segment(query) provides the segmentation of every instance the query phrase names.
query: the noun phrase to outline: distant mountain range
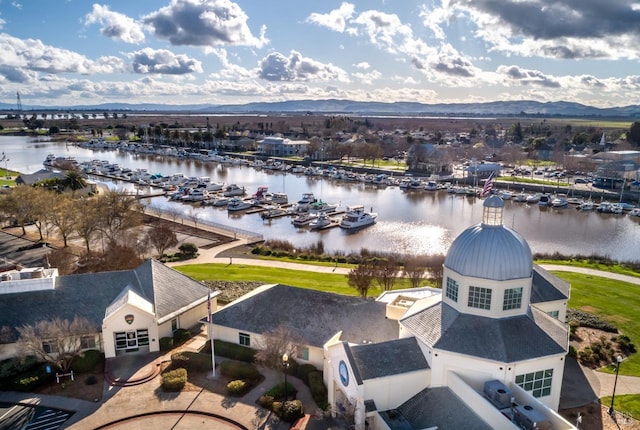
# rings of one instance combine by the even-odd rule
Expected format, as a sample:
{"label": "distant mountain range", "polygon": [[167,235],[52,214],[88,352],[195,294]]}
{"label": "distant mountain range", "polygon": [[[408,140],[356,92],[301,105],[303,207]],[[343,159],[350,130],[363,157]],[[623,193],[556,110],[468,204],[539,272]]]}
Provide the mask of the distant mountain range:
{"label": "distant mountain range", "polygon": [[[211,113],[213,114],[292,113],[371,115],[446,116],[543,116],[618,118],[640,118],[640,105],[605,108],[599,108],[571,102],[501,101],[478,103],[429,104],[410,102],[385,103],[381,102],[362,102],[346,100],[328,99],[326,100],[296,100],[280,102],[261,102],[232,105],[214,105],[208,104],[186,105],[109,103],[97,105],[57,106],[37,106],[23,105],[23,112],[54,111],[84,111],[101,112],[105,111],[156,112]],[[15,112],[16,105],[0,102],[0,111]]]}

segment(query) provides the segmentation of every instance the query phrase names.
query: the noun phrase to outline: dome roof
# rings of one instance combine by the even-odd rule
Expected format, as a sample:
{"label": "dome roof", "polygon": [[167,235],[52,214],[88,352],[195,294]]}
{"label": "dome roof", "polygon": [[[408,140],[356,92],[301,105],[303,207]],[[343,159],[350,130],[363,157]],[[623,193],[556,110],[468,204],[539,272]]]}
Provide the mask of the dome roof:
{"label": "dome roof", "polygon": [[496,226],[489,226],[485,224],[478,224],[465,230],[455,239],[450,248],[445,259],[444,266],[465,276],[496,280],[505,280],[531,277],[533,265],[532,254],[529,245],[522,236],[513,230],[502,225]]}

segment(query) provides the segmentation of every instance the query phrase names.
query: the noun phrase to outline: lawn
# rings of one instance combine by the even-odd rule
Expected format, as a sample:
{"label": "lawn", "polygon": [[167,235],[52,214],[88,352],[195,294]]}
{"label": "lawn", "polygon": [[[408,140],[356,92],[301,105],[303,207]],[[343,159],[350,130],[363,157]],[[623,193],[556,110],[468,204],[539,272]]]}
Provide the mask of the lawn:
{"label": "lawn", "polygon": [[[555,275],[571,283],[571,296],[569,302],[569,307],[583,310],[596,315],[614,324],[623,333],[630,337],[632,343],[640,347],[640,320],[636,311],[640,308],[640,285],[632,284],[600,277],[569,272],[563,272],[557,271]],[[620,374],[629,375],[640,375],[640,354],[636,353],[624,361],[620,368]],[[602,369],[611,373],[611,369]]]}

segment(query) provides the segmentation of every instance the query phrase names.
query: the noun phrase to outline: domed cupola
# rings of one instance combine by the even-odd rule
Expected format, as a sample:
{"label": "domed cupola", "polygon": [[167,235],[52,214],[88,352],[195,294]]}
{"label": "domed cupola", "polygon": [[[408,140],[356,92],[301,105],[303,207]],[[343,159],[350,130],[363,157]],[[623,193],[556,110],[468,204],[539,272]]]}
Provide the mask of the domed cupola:
{"label": "domed cupola", "polygon": [[493,195],[484,200],[482,222],[465,230],[455,239],[450,248],[445,259],[444,267],[464,276],[501,281],[513,279],[527,278],[531,276],[533,266],[531,250],[523,237],[513,230],[503,225],[503,216],[504,202],[500,197]]}

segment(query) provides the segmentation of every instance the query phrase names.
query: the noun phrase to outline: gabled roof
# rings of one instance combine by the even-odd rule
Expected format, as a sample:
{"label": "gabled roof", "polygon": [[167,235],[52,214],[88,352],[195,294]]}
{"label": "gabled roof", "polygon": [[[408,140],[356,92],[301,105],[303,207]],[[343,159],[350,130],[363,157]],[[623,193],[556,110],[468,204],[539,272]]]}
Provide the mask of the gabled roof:
{"label": "gabled roof", "polygon": [[267,288],[260,292],[245,296],[214,313],[213,320],[215,324],[252,333],[264,333],[279,326],[287,328],[301,337],[307,345],[321,347],[337,333],[342,332],[341,340],[359,344],[367,342],[374,343],[397,339],[399,327],[397,322],[385,318],[386,304],[365,299],[283,285],[278,284]]}
{"label": "gabled roof", "polygon": [[534,265],[533,270],[532,289],[530,303],[539,303],[562,300],[568,300],[570,288],[570,284],[537,265]]}
{"label": "gabled roof", "polygon": [[0,326],[17,327],[55,318],[72,320],[76,315],[84,317],[96,326],[99,332],[107,308],[127,289],[133,292],[154,306],[157,319],[205,301],[209,292],[209,288],[157,261],[151,259],[132,270],[61,276],[56,279],[55,289],[49,290],[7,294],[0,296]]}
{"label": "gabled roof", "polygon": [[373,344],[353,345],[344,344],[346,349],[350,349],[351,353],[346,355],[352,357],[352,367],[357,368],[357,373],[362,380],[366,380],[384,377],[416,371],[420,370],[429,369],[428,363],[415,338],[411,337]]}
{"label": "gabled roof", "polygon": [[529,307],[527,314],[503,318],[492,318],[460,313],[444,302],[440,302],[401,320],[401,324],[405,326],[419,339],[433,348],[504,363],[509,363],[564,353],[566,352],[568,335],[566,327],[555,319],[533,307]]}
{"label": "gabled roof", "polygon": [[56,178],[60,179],[64,179],[65,175],[59,172],[55,172],[44,169],[43,169],[31,174],[20,174],[16,179],[16,183],[19,184],[32,185],[43,180]]}

